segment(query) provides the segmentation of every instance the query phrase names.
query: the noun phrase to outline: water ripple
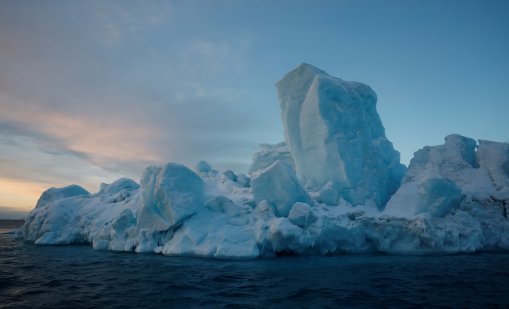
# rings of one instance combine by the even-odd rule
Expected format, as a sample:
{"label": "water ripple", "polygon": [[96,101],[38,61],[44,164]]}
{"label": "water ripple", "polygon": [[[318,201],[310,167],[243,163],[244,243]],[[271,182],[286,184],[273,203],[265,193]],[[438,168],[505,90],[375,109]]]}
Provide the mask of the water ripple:
{"label": "water ripple", "polygon": [[465,307],[474,308],[509,306],[509,254],[444,255],[434,256],[397,256],[375,255],[325,257],[286,257],[248,261],[227,261],[104,252],[97,252],[86,246],[41,247],[14,240],[11,235],[0,228],[0,308],[79,308],[102,307],[115,308],[208,307],[230,308],[289,307],[305,308],[370,307]]}

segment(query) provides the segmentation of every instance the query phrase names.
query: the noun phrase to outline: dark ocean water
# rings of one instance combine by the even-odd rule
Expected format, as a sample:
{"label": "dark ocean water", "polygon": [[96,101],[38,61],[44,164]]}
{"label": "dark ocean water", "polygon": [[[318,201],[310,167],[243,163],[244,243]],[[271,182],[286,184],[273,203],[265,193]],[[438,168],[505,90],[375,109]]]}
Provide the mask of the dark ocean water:
{"label": "dark ocean water", "polygon": [[46,307],[50,308],[113,307],[159,308],[164,307],[295,307],[299,308],[378,307],[505,307],[509,306],[509,254],[487,254],[423,256],[356,255],[328,257],[285,257],[247,261],[233,261],[172,257],[93,251],[89,246],[35,246],[12,238],[5,221],[0,221],[0,308],[23,308]]}

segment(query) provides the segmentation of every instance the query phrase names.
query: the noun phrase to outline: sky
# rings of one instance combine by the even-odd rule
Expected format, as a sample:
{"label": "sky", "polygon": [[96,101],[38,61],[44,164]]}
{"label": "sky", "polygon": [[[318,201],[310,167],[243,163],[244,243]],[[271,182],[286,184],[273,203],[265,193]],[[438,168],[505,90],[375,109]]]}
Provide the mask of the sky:
{"label": "sky", "polygon": [[100,182],[109,183],[124,175],[138,181],[145,166],[177,161],[193,167],[202,158],[218,169],[247,170],[253,153],[260,143],[275,143],[285,140],[274,83],[286,73],[303,62],[319,67],[333,76],[369,84],[378,95],[377,108],[389,138],[400,152],[403,163],[408,164],[414,152],[426,145],[442,144],[446,135],[456,133],[477,139],[509,142],[509,1],[432,0],[242,1],[111,1],[22,0],[0,2],[0,218],[18,218],[33,208],[40,194],[47,188],[78,184],[93,193],[98,191]]}

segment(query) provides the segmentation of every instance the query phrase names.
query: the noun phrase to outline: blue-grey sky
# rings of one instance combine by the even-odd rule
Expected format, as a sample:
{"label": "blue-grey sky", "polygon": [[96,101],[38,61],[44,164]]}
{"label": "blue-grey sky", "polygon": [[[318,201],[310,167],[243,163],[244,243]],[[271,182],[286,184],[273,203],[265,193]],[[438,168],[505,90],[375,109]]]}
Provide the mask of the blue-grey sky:
{"label": "blue-grey sky", "polygon": [[401,153],[403,162],[407,165],[414,151],[426,145],[441,144],[446,134],[457,133],[478,139],[509,142],[509,1],[428,0],[247,1],[0,1],[0,214],[33,207],[38,196],[45,188],[76,183],[95,193],[101,182],[110,182],[123,175],[138,179],[145,165],[175,160],[192,166],[201,158],[218,168],[246,169],[258,144],[279,142],[284,139],[274,83],[290,70],[302,62],[310,63],[337,77],[368,83],[378,93],[378,108],[388,137]]}

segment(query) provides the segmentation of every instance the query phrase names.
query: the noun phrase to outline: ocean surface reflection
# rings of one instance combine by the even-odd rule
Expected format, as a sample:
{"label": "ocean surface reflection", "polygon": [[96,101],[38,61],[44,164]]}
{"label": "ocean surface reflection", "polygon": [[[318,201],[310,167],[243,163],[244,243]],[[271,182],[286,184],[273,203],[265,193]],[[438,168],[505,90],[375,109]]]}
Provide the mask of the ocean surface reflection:
{"label": "ocean surface reflection", "polygon": [[94,251],[88,246],[35,246],[13,238],[5,221],[0,221],[0,308],[39,307],[64,308],[97,307],[317,307],[405,307],[426,306],[468,307],[509,306],[509,254],[491,253],[464,255],[407,256],[371,255],[357,255],[326,257],[284,257],[246,261],[215,260],[142,254],[115,253]]}

